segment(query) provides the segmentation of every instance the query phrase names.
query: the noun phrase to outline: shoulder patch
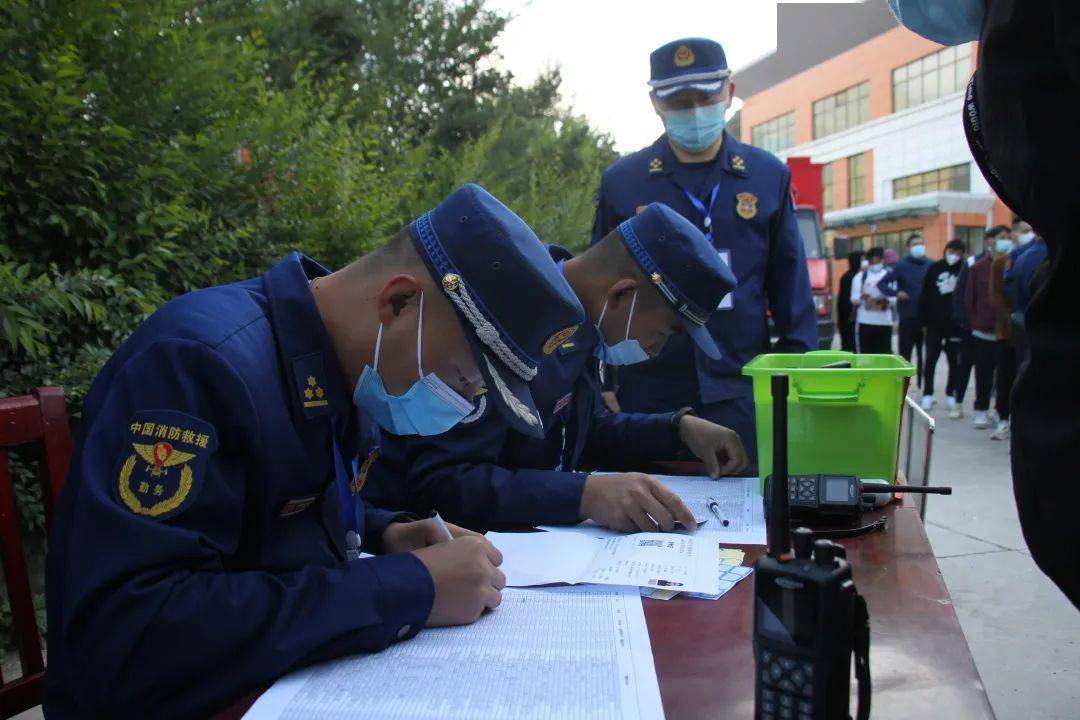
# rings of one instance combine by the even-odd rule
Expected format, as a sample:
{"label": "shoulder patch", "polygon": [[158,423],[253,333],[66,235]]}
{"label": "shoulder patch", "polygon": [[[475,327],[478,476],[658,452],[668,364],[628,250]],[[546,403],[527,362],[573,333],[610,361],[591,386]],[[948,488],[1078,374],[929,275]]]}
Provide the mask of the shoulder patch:
{"label": "shoulder patch", "polygon": [[370,451],[358,470],[356,477],[350,485],[351,495],[358,495],[362,490],[366,483],[371,470],[381,453],[380,446],[375,445]]}
{"label": "shoulder patch", "polygon": [[163,519],[182,512],[197,495],[201,487],[207,460],[217,447],[216,431],[210,423],[178,411],[151,410],[138,412],[130,419],[127,438],[130,449],[118,470],[117,497],[121,504],[135,514],[157,519]]}
{"label": "shoulder patch", "polygon": [[568,341],[559,346],[557,353],[560,358],[580,351],[580,347],[576,341]]}
{"label": "shoulder patch", "polygon": [[580,326],[579,323],[575,325],[565,328],[554,333],[549,336],[542,349],[545,355],[551,355],[555,350],[572,337]]}

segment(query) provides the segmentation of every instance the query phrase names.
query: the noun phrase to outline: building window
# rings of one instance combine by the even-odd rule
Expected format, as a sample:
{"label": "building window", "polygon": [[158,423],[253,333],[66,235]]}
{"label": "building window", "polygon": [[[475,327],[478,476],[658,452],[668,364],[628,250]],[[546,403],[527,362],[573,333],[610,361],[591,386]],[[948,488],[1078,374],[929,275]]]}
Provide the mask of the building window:
{"label": "building window", "polygon": [[833,163],[827,163],[823,165],[822,172],[823,209],[826,212],[833,210]]}
{"label": "building window", "polygon": [[907,253],[907,239],[914,234],[923,235],[923,227],[918,227],[903,230],[862,236],[849,239],[852,249],[867,250],[874,247],[881,247],[885,249],[892,248],[901,258]]}
{"label": "building window", "polygon": [[949,47],[919,59],[893,70],[893,110],[896,112],[925,103],[964,89],[971,74],[971,59],[972,45],[969,43],[958,47]]}
{"label": "building window", "polygon": [[898,199],[929,192],[938,191],[959,191],[966,192],[970,190],[970,162],[964,164],[948,167],[899,178],[893,180],[893,193],[894,199]]}
{"label": "building window", "polygon": [[866,170],[866,153],[862,153],[847,158],[848,180],[848,207],[853,207],[867,203],[865,188],[866,184],[865,180]]}
{"label": "building window", "polygon": [[795,145],[795,112],[791,111],[785,114],[766,121],[757,125],[752,128],[752,144],[773,153],[777,153]]}
{"label": "building window", "polygon": [[985,248],[985,227],[957,226],[954,229],[954,238],[961,240],[965,243],[966,251],[967,255],[974,255],[982,252]]}
{"label": "building window", "polygon": [[819,138],[854,127],[869,120],[869,82],[865,82],[835,94],[813,102],[813,138]]}

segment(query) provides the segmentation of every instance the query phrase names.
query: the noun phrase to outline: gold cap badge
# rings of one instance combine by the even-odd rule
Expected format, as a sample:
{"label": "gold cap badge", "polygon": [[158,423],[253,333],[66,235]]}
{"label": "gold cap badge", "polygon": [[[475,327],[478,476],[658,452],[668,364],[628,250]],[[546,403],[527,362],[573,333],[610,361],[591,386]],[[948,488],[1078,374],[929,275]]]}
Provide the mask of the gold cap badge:
{"label": "gold cap badge", "polygon": [[676,66],[682,68],[693,64],[695,57],[693,51],[688,46],[682,45],[677,48],[674,54],[674,61]]}

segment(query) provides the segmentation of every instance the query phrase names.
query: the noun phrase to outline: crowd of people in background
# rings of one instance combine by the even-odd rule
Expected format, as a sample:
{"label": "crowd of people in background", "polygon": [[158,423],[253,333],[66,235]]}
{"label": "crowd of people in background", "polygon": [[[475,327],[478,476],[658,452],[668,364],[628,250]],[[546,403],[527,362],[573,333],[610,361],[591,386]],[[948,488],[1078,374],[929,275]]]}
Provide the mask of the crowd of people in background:
{"label": "crowd of people in background", "polygon": [[848,269],[840,278],[836,317],[842,349],[863,354],[893,353],[893,327],[897,328],[896,353],[917,366],[916,380],[922,392],[921,407],[931,413],[937,405],[934,376],[942,353],[948,366],[944,404],[951,419],[962,419],[965,395],[974,370],[975,388],[972,426],[983,430],[995,424],[992,440],[1007,440],[1010,436],[1010,396],[1017,369],[1027,351],[1022,319],[1047,252],[1045,243],[1024,220],[1018,220],[1011,226],[997,225],[985,230],[983,251],[969,256],[963,239],[954,239],[946,244],[943,259],[929,259],[924,240],[917,232],[906,239],[907,254],[899,259],[895,251],[879,247],[848,253]]}

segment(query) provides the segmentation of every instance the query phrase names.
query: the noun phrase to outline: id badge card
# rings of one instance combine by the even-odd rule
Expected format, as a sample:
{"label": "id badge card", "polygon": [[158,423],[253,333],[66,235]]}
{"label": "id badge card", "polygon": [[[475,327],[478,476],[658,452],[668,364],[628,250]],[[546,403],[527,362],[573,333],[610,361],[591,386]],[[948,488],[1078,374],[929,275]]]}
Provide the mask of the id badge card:
{"label": "id badge card", "polygon": [[[717,308],[718,311],[728,311],[733,309],[734,303],[734,290],[727,294]],[[717,251],[720,258],[735,274],[731,264],[731,249],[718,249]]]}

